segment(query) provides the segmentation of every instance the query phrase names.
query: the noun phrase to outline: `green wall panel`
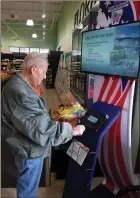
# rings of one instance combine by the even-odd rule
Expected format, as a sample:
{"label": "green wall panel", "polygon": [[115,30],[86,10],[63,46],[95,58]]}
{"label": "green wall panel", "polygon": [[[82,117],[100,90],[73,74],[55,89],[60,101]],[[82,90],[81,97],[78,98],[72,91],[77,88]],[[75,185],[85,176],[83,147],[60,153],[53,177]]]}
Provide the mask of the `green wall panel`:
{"label": "green wall panel", "polygon": [[74,16],[76,12],[80,7],[82,1],[68,1],[66,2],[65,2],[61,11],[61,12],[57,25],[57,47],[61,46],[62,50],[67,51],[71,50],[72,46],[72,31],[74,28]]}

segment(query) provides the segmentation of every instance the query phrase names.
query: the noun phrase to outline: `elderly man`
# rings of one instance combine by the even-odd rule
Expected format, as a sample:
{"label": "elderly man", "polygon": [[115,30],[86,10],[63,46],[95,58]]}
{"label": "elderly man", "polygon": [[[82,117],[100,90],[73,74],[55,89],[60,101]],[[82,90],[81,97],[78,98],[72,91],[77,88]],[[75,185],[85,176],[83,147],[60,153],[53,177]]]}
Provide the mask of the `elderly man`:
{"label": "elderly man", "polygon": [[74,128],[72,128],[70,124],[65,122],[61,123],[51,120],[49,115],[46,109],[44,104],[44,100],[38,96],[34,89],[42,84],[42,80],[46,78],[46,73],[48,68],[48,64],[45,58],[39,53],[33,52],[26,57],[21,67],[21,73],[13,76],[6,85],[3,90],[2,95],[2,101],[1,105],[2,115],[2,134],[5,140],[10,147],[15,156],[15,160],[19,175],[17,183],[17,198],[36,198],[42,169],[43,161],[45,157],[49,156],[49,151],[51,146],[57,146],[71,140],[73,136],[79,135],[83,133],[85,129],[84,125],[79,125]]}

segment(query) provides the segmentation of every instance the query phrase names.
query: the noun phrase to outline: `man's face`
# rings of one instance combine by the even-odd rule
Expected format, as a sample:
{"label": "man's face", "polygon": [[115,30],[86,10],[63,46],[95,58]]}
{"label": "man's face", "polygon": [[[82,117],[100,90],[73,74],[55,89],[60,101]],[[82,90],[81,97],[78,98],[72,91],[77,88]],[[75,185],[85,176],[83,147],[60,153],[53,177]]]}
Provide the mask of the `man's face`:
{"label": "man's face", "polygon": [[31,69],[31,80],[30,78],[32,86],[35,88],[41,85],[42,82],[45,78],[46,80],[46,75],[48,68],[48,64],[47,62],[43,62],[45,63],[39,66],[38,67],[34,65]]}

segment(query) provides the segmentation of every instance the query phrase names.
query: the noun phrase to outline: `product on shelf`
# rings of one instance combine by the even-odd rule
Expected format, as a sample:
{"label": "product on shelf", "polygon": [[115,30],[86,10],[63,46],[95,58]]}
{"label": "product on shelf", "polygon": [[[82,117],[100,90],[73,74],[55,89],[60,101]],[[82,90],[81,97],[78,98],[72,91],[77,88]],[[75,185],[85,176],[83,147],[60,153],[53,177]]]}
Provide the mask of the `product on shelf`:
{"label": "product on shelf", "polygon": [[[85,110],[78,102],[74,100],[73,101],[69,98],[67,101],[67,96],[69,95],[70,96],[69,94],[67,95],[65,95],[66,99],[66,102],[63,104],[61,104],[59,105],[57,110],[53,113],[52,118],[52,119],[56,120],[60,122],[64,122],[65,121],[70,123],[73,127],[77,124],[77,120],[84,116],[86,111]],[[68,103],[69,102],[71,103]]]}
{"label": "product on shelf", "polygon": [[3,72],[1,72],[1,80],[4,80],[10,78],[12,76],[10,74]]}

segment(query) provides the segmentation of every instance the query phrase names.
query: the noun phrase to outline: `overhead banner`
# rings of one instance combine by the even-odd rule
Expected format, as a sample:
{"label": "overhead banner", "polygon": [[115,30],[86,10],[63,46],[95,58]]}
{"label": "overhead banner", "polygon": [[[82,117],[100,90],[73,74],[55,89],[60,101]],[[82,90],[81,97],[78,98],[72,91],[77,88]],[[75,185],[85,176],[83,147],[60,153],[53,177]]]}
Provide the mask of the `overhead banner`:
{"label": "overhead banner", "polygon": [[80,7],[75,14],[74,19],[74,29],[80,24],[89,13],[90,11],[96,3],[96,1],[84,1],[86,2],[82,2]]}
{"label": "overhead banner", "polygon": [[125,23],[130,23],[137,20],[139,17],[140,19],[140,2],[136,1],[135,2],[131,1],[100,1],[100,6],[97,19],[97,26],[96,28],[108,27],[109,25],[113,25]]}

